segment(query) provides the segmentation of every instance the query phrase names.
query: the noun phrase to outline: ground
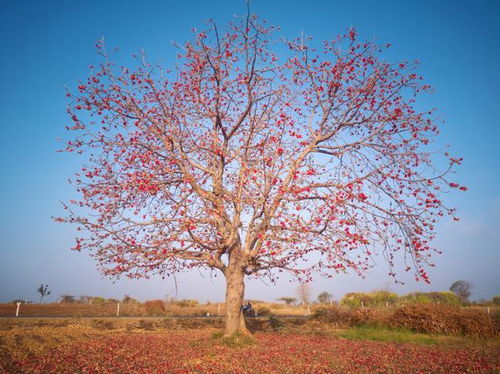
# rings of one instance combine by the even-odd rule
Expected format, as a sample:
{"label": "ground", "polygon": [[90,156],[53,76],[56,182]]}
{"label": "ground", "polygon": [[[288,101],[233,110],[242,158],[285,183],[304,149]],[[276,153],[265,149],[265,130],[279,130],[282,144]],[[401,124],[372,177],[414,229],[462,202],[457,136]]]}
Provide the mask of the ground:
{"label": "ground", "polygon": [[224,341],[219,338],[219,329],[203,326],[188,328],[184,325],[162,327],[162,320],[114,319],[26,319],[22,320],[2,319],[0,323],[0,373],[196,373],[357,373],[500,373],[500,345],[497,339],[468,339],[464,337],[430,336],[405,332],[362,328],[342,330],[331,330],[317,326],[261,331],[254,331],[254,342]]}

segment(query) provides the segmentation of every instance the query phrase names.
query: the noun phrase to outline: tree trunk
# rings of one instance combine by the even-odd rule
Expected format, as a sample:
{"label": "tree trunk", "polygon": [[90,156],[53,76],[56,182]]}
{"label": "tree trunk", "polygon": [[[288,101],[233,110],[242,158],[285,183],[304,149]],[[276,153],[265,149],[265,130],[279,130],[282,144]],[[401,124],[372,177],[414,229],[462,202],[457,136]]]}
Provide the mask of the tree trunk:
{"label": "tree trunk", "polygon": [[250,334],[246,327],[241,307],[243,303],[245,286],[244,281],[245,276],[243,267],[240,261],[235,258],[231,258],[228,266],[225,271],[226,287],[226,324],[224,336],[229,337],[238,334],[246,335]]}

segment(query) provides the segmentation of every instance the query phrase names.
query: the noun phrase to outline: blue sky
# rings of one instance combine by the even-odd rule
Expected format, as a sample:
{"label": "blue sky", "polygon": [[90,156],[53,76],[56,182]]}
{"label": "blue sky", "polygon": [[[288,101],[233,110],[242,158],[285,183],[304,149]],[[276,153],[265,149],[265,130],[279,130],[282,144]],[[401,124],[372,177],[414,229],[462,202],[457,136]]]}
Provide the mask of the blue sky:
{"label": "blue sky", "polygon": [[[175,54],[170,42],[190,39],[192,27],[202,28],[210,17],[223,26],[236,14],[245,14],[245,1],[69,1],[3,1],[0,17],[1,78],[0,101],[0,172],[0,302],[21,298],[36,300],[39,283],[48,283],[52,291],[51,300],[62,294],[120,297],[127,293],[142,300],[175,295],[174,281],[157,279],[135,281],[121,280],[115,283],[101,277],[92,259],[86,253],[76,253],[69,250],[75,241],[73,227],[54,223],[50,217],[63,214],[60,203],[76,195],[66,181],[78,167],[80,160],[68,154],[55,152],[61,145],[56,138],[67,136],[63,127],[67,124],[65,86],[73,87],[86,76],[88,65],[100,62],[93,46],[103,36],[108,46],[120,47],[120,62],[132,61],[127,57],[143,47],[153,59],[171,67]],[[436,89],[436,93],[424,99],[423,104],[437,108],[444,122],[439,145],[451,144],[453,153],[465,158],[454,179],[470,188],[467,193],[456,193],[448,197],[449,205],[457,207],[462,220],[458,223],[442,222],[435,245],[443,250],[430,274],[432,283],[428,286],[409,280],[405,286],[395,286],[387,276],[387,266],[382,262],[363,280],[354,275],[344,275],[328,280],[317,279],[312,284],[315,295],[326,290],[338,298],[349,291],[365,291],[389,286],[395,292],[446,290],[457,278],[474,282],[473,299],[488,298],[500,294],[500,153],[497,148],[500,138],[500,75],[498,71],[500,56],[500,25],[497,21],[500,5],[499,1],[329,1],[315,0],[301,1],[253,0],[253,11],[273,24],[281,26],[284,36],[293,37],[304,31],[318,41],[332,38],[354,25],[363,38],[392,43],[388,59],[418,59],[422,62],[420,72]],[[177,297],[216,301],[223,300],[224,288],[221,276],[214,278],[195,272],[177,276]],[[294,295],[296,285],[284,279],[273,287],[256,280],[247,284],[247,298],[271,300],[281,296]]]}

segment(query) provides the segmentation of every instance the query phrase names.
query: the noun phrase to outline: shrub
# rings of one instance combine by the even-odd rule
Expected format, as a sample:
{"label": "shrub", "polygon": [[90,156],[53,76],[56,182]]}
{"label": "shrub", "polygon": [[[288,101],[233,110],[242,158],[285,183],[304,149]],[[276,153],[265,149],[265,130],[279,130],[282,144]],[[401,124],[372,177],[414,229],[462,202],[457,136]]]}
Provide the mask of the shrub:
{"label": "shrub", "polygon": [[453,292],[449,291],[442,292],[429,292],[425,293],[421,292],[417,292],[411,293],[399,299],[401,303],[412,303],[419,304],[434,303],[439,304],[454,305],[458,306],[461,305],[461,301]]}
{"label": "shrub", "polygon": [[122,301],[123,304],[134,304],[136,305],[141,303],[137,300],[128,295],[125,295]]}
{"label": "shrub", "polygon": [[116,328],[116,327],[112,321],[108,320],[91,320],[90,325],[92,328],[100,330],[111,330]]}
{"label": "shrub", "polygon": [[92,304],[97,305],[101,305],[106,303],[106,299],[102,297],[92,297],[89,299],[89,303]]}
{"label": "shrub", "polygon": [[367,294],[363,293],[354,292],[352,293],[347,293],[341,300],[341,305],[344,305],[349,307],[356,308],[362,306],[366,306],[369,301],[369,297]]}
{"label": "shrub", "polygon": [[482,311],[466,309],[439,304],[421,304],[417,305],[410,305],[397,309],[388,320],[389,327],[404,328],[423,333],[444,334],[460,334],[476,336],[490,336],[495,333],[493,323],[487,314]]}
{"label": "shrub", "polygon": [[271,309],[267,307],[258,307],[256,310],[257,315],[260,316],[270,316],[272,313]]}
{"label": "shrub", "polygon": [[335,306],[330,307],[324,307],[316,309],[313,314],[313,318],[322,322],[327,323],[334,324],[340,326],[345,326],[350,325],[351,321],[351,313],[348,309],[342,308]]}
{"label": "shrub", "polygon": [[75,303],[75,297],[71,295],[67,295],[61,295],[60,299],[60,303]]}
{"label": "shrub", "polygon": [[146,301],[144,305],[146,313],[146,315],[151,316],[158,316],[163,314],[165,310],[165,308],[164,304],[162,300],[149,300],[151,301]]}
{"label": "shrub", "polygon": [[378,291],[373,291],[369,293],[349,293],[344,296],[341,301],[341,304],[349,307],[356,308],[362,306],[369,306],[373,307],[380,306],[384,306],[388,304],[394,305],[398,300],[398,295],[384,290]]}
{"label": "shrub", "polygon": [[146,330],[151,331],[155,330],[155,323],[152,321],[143,320],[139,320],[139,328],[142,329]]}
{"label": "shrub", "polygon": [[178,306],[183,307],[193,307],[198,305],[198,301],[196,300],[191,300],[186,299],[182,300],[174,301],[173,303]]}
{"label": "shrub", "polygon": [[387,325],[387,322],[392,312],[386,309],[378,309],[363,308],[354,310],[350,314],[350,324],[354,326],[380,326]]}
{"label": "shrub", "polygon": [[283,322],[276,317],[274,316],[270,316],[269,319],[269,324],[272,329],[276,331],[282,329],[284,325]]}

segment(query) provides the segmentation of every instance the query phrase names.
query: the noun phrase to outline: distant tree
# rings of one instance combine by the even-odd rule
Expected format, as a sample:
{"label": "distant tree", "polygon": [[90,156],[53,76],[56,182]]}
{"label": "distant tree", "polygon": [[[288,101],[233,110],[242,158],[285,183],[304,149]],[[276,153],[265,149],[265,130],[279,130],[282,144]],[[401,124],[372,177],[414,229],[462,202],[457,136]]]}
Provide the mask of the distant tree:
{"label": "distant tree", "polygon": [[308,303],[310,302],[312,292],[310,284],[306,283],[302,283],[297,287],[296,291],[300,301],[303,303],[301,304]]}
{"label": "distant tree", "polygon": [[66,295],[61,295],[60,300],[61,303],[75,303],[75,301],[76,301],[74,296],[65,294]]}
{"label": "distant tree", "polygon": [[276,299],[284,302],[288,305],[293,305],[296,301],[297,299],[293,297],[283,297]]}
{"label": "distant tree", "polygon": [[43,297],[50,295],[51,291],[48,290],[48,285],[46,284],[41,284],[37,291],[41,295],[40,298],[40,304],[42,301]]}
{"label": "distant tree", "polygon": [[81,303],[86,304],[90,304],[91,302],[92,296],[82,295],[78,298],[78,302]]}
{"label": "distant tree", "polygon": [[317,298],[320,303],[328,303],[332,299],[332,295],[330,293],[326,292],[321,292],[318,296]]}
{"label": "distant tree", "polygon": [[450,290],[451,291],[457,295],[463,303],[469,302],[468,301],[469,296],[470,298],[472,287],[473,289],[473,285],[471,282],[464,280],[460,280],[456,281],[451,285]]}
{"label": "distant tree", "polygon": [[495,305],[500,305],[500,296],[496,296],[492,298],[492,303]]}
{"label": "distant tree", "polygon": [[125,304],[139,304],[141,303],[137,300],[133,298],[129,295],[125,295],[123,299],[122,298],[122,303]]}
{"label": "distant tree", "polygon": [[105,304],[106,303],[106,299],[102,297],[98,296],[94,296],[96,297],[92,297],[89,301],[90,304],[99,305]]}

